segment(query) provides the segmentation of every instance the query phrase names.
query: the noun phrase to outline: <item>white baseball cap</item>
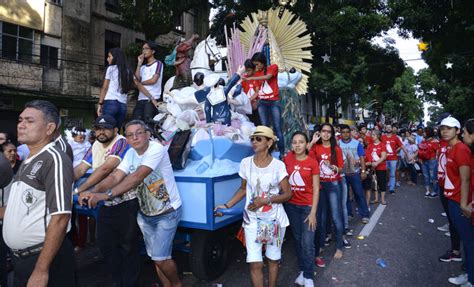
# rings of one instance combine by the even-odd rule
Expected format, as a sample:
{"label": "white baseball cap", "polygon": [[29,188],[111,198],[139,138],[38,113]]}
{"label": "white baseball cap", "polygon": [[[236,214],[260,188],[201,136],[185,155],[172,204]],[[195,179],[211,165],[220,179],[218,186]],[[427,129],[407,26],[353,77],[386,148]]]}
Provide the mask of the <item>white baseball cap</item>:
{"label": "white baseball cap", "polygon": [[455,127],[459,129],[461,128],[460,122],[456,119],[453,117],[450,116],[445,118],[441,121],[440,126],[442,126]]}

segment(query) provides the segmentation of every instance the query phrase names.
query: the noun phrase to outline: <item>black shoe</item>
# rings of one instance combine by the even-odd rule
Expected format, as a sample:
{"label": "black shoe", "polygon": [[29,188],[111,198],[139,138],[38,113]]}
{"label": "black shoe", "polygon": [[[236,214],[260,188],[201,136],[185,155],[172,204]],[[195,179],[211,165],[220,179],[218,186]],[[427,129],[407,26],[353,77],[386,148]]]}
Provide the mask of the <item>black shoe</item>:
{"label": "black shoe", "polygon": [[350,243],[347,239],[344,239],[343,242],[343,247],[347,249],[350,249],[352,247]]}
{"label": "black shoe", "polygon": [[395,194],[395,192],[396,191],[392,190],[391,189],[390,194]]}
{"label": "black shoe", "polygon": [[344,234],[347,236],[352,236],[354,231],[351,229],[345,229]]}
{"label": "black shoe", "polygon": [[439,260],[442,262],[460,262],[462,261],[462,257],[461,254],[455,254],[452,250],[448,250],[445,254],[439,257]]}
{"label": "black shoe", "polygon": [[331,241],[331,237],[326,237],[326,239],[324,241],[324,246],[326,246],[330,245]]}

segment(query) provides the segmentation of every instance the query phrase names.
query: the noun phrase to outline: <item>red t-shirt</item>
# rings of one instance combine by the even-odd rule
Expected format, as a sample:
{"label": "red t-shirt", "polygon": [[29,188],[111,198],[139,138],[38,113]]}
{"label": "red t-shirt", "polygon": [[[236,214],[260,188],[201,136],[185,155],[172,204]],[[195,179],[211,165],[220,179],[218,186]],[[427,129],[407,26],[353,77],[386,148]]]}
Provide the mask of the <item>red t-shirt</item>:
{"label": "red t-shirt", "polygon": [[[243,92],[250,98],[255,95],[258,91],[259,85],[259,81],[253,80],[250,80],[246,81],[242,81],[241,84]],[[257,101],[256,97],[251,103],[252,104],[252,108],[255,109],[256,107]]]}
{"label": "red t-shirt", "polygon": [[[369,145],[366,151],[366,157],[368,162],[372,162],[372,163],[377,161],[381,158],[382,154],[382,152],[387,152],[386,150],[386,146],[384,142],[380,142],[377,144],[373,143]],[[383,162],[379,164],[376,168],[376,170],[381,170],[379,171],[387,170],[386,161],[385,159]]]}
{"label": "red t-shirt", "polygon": [[319,175],[320,171],[319,166],[316,160],[309,156],[304,160],[300,161],[296,159],[293,152],[289,152],[284,159],[287,171],[289,175],[289,181],[291,188],[292,193],[292,197],[288,202],[296,205],[311,206],[313,198],[313,175]]}
{"label": "red t-shirt", "polygon": [[421,142],[418,146],[418,158],[421,160],[430,160],[436,158],[436,153],[439,148],[439,142],[433,139],[429,139],[431,140],[425,140]]}
{"label": "red t-shirt", "polygon": [[373,140],[370,134],[366,134],[366,135],[362,137],[361,135],[360,138],[361,139],[363,140],[363,145],[365,148],[369,146],[371,144],[373,144]]}
{"label": "red t-shirt", "polygon": [[398,148],[400,148],[403,144],[399,138],[398,136],[394,135],[389,136],[387,135],[382,135],[381,141],[385,143],[386,147],[387,156],[387,160],[397,160],[398,158]]}
{"label": "red t-shirt", "polygon": [[446,156],[446,152],[449,145],[447,141],[443,140],[440,140],[438,151],[438,158],[437,156],[438,167],[437,171],[438,183],[440,186],[444,188],[444,183],[446,171],[446,163],[447,161]]}
{"label": "red t-shirt", "polygon": [[243,90],[245,94],[249,97],[253,96],[257,91],[257,89],[259,86],[259,81],[255,80],[245,80],[247,81],[242,81],[241,84]]}
{"label": "red t-shirt", "polygon": [[279,100],[278,83],[278,67],[275,63],[265,68],[267,69],[265,74],[264,70],[255,72],[254,77],[258,77],[271,74],[273,77],[268,80],[264,81],[264,80],[260,81],[259,98],[263,100],[270,100],[275,101]]}
{"label": "red t-shirt", "polygon": [[[471,186],[470,193],[471,199],[474,198],[474,162],[474,157],[471,152],[470,168],[471,166]],[[474,212],[471,212],[471,222],[473,226],[474,224]],[[471,205],[471,210],[474,210],[474,204]]]}
{"label": "red t-shirt", "polygon": [[[446,166],[446,175],[444,183],[444,194],[447,198],[455,201],[460,203],[461,189],[461,182],[459,170],[460,166],[470,166],[471,154],[470,148],[462,142],[458,142],[453,146],[448,146],[446,154],[447,159]],[[470,201],[471,196],[469,196]]]}
{"label": "red t-shirt", "polygon": [[[320,180],[323,182],[332,182],[337,181],[341,179],[341,174],[336,172],[331,169],[328,165],[324,164],[323,160],[328,160],[332,165],[331,154],[331,147],[325,147],[321,144],[316,144],[311,148],[310,155],[311,156],[315,157],[319,165],[320,173]],[[335,149],[336,149],[337,162],[336,166],[342,171],[344,164],[342,151],[340,147],[336,145]]]}

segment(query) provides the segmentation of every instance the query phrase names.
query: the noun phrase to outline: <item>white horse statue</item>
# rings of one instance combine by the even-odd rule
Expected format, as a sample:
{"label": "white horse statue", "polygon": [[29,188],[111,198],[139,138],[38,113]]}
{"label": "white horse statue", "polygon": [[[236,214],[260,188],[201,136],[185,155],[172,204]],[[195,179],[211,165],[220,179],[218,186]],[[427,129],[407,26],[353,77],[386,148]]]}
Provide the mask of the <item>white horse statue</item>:
{"label": "white horse statue", "polygon": [[[193,78],[196,73],[200,72],[206,75],[213,72],[210,67],[209,60],[214,60],[212,61],[218,62],[222,59],[222,55],[215,39],[208,36],[206,39],[199,42],[194,51],[194,55],[190,65],[191,70]],[[164,94],[169,93],[171,88],[172,88],[175,77],[174,76],[167,80],[164,86]]]}

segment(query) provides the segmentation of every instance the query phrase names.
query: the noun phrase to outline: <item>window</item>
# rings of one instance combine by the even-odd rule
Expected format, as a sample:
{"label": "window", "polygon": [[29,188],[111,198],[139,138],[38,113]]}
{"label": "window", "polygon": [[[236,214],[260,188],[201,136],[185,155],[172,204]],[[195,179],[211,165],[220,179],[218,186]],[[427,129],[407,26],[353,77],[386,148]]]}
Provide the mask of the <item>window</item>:
{"label": "window", "polygon": [[48,0],[48,2],[53,4],[61,6],[62,4],[62,0]]}
{"label": "window", "polygon": [[33,53],[34,30],[32,29],[4,22],[0,22],[1,46],[1,55],[2,57],[14,60],[32,63]]}
{"label": "window", "polygon": [[106,0],[105,3],[106,9],[113,12],[117,12],[120,6],[119,0]]}
{"label": "window", "polygon": [[40,61],[43,66],[51,68],[58,68],[58,48],[53,47],[45,45],[41,45],[41,54]]}
{"label": "window", "polygon": [[107,65],[107,61],[106,61],[109,50],[113,48],[120,47],[121,45],[121,34],[119,33],[107,30],[105,30],[105,46],[104,44],[105,50],[105,58],[104,60],[106,65]]}

